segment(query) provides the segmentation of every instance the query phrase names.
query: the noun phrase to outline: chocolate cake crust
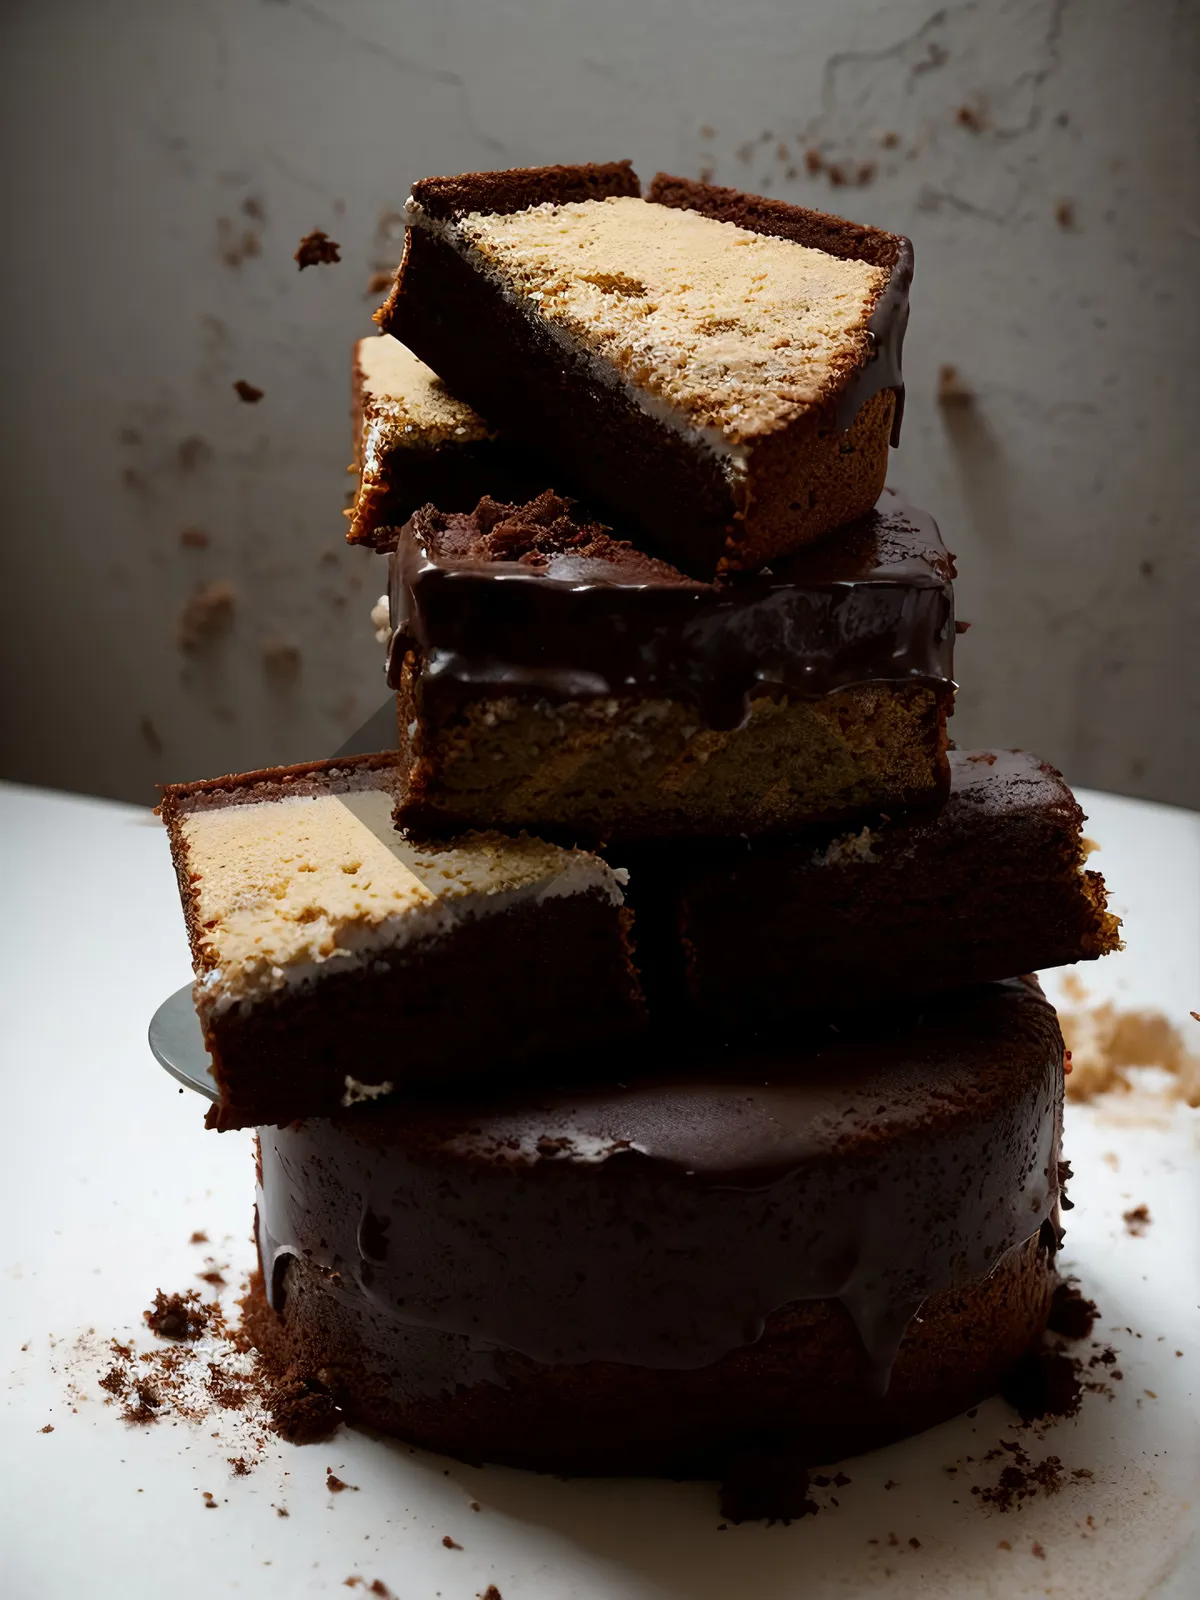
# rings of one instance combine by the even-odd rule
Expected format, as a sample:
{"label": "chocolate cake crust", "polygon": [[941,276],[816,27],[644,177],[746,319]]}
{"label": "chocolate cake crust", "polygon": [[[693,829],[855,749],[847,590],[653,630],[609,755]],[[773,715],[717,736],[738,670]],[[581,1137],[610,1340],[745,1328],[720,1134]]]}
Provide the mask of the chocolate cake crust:
{"label": "chocolate cake crust", "polygon": [[[656,966],[655,989],[682,993],[693,1012],[736,1027],[840,1009],[872,1006],[1084,960],[1120,949],[1119,920],[1107,911],[1104,879],[1084,866],[1083,814],[1061,774],[1026,751],[950,751],[951,793],[941,810],[872,824],[851,832],[813,834],[787,841],[743,841],[733,848],[632,856],[633,881],[643,890],[642,953]],[[648,925],[651,904],[669,926],[651,931]]]}
{"label": "chocolate cake crust", "polygon": [[[1054,1013],[1035,986],[1018,980],[950,998],[916,1018],[824,1035],[808,1049],[652,1046],[622,1061],[623,1083],[422,1105],[265,1131],[257,1231],[267,1300],[293,1349],[321,1333],[323,1302],[348,1333],[336,1365],[355,1376],[357,1414],[406,1435],[410,1417],[426,1445],[549,1468],[588,1452],[567,1411],[550,1437],[520,1428],[522,1398],[590,1390],[589,1375],[613,1366],[612,1388],[627,1404],[634,1393],[661,1438],[660,1466],[703,1433],[704,1414],[679,1415],[672,1397],[681,1382],[718,1423],[713,1442],[726,1443],[740,1428],[720,1399],[722,1361],[736,1361],[741,1425],[777,1403],[780,1427],[801,1419],[815,1376],[802,1358],[790,1382],[773,1338],[812,1301],[821,1316],[847,1317],[855,1356],[845,1381],[868,1422],[917,1308],[931,1297],[964,1292],[1037,1238],[1056,1213],[1063,1051]],[[493,1391],[513,1390],[508,1454],[493,1436],[471,1445],[471,1415],[504,1403]],[[1032,1342],[1045,1320],[1049,1291],[1017,1317],[1017,1341]],[[944,1371],[940,1399],[961,1397],[960,1373]],[[990,1308],[998,1340],[1005,1314],[999,1301]],[[293,1301],[292,1268],[308,1281]]]}
{"label": "chocolate cake crust", "polygon": [[413,186],[412,197],[428,215],[441,221],[482,210],[503,216],[542,203],[558,204],[640,194],[640,183],[629,159],[614,162],[546,166],[533,168],[475,172],[418,180]]}
{"label": "chocolate cake crust", "polygon": [[751,695],[766,690],[812,700],[866,682],[953,689],[953,564],[932,518],[885,490],[876,509],[830,543],[785,559],[768,572],[733,582],[703,584],[645,554],[551,494],[523,507],[485,501],[468,517],[424,507],[403,530],[388,567],[393,634],[389,652],[389,684],[400,688],[407,654],[418,651],[426,672],[424,696],[509,695],[517,688],[555,701],[638,694],[688,701],[713,730],[735,729],[749,718]]}

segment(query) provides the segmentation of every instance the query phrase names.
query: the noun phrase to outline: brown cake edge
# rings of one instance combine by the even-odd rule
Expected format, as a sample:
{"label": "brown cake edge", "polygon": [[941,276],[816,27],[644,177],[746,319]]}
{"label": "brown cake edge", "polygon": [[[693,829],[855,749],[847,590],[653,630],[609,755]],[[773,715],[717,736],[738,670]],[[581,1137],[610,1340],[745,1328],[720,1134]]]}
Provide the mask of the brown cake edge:
{"label": "brown cake edge", "polygon": [[331,1294],[318,1269],[292,1259],[285,1272],[283,1317],[268,1308],[261,1273],[255,1272],[245,1306],[245,1330],[271,1367],[304,1375],[330,1392],[349,1420],[455,1458],[574,1475],[721,1476],[735,1452],[767,1441],[784,1440],[810,1464],[829,1463],[925,1430],[990,1396],[1043,1335],[1058,1275],[1043,1229],[1006,1253],[989,1274],[929,1297],[900,1345],[886,1396],[871,1393],[867,1365],[850,1317],[834,1299],[793,1302],[769,1316],[761,1338],[702,1369],[677,1371],[604,1362],[545,1365],[510,1352],[503,1356],[505,1383],[480,1382],[441,1396],[399,1402],[388,1396],[389,1355],[364,1346],[360,1319]]}

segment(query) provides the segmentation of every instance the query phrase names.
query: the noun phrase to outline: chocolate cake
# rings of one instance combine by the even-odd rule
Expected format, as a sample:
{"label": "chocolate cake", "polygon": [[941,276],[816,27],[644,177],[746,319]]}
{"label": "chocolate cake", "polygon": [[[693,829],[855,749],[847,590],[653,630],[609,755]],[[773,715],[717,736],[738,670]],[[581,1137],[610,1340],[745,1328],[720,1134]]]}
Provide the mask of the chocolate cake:
{"label": "chocolate cake", "polygon": [[484,500],[470,516],[423,508],[405,527],[389,563],[392,623],[388,681],[397,689],[403,782],[398,817],[407,826],[444,831],[475,825],[533,829],[573,841],[761,834],[937,801],[946,789],[945,719],[952,706],[953,566],[932,519],[885,491],[878,508],[830,541],[735,582],[703,584],[588,521],[552,493],[521,507]]}
{"label": "chocolate cake", "polygon": [[395,752],[166,787],[160,809],[169,831],[196,973],[195,1000],[220,1092],[209,1125],[224,1129],[326,1114],[397,1091],[503,1072],[515,1062],[628,1037],[641,1029],[644,1010],[629,947],[630,913],[621,905],[624,874],[585,852],[562,849],[533,838],[477,833],[443,843],[422,843],[393,828]]}
{"label": "chocolate cake", "polygon": [[903,387],[900,360],[912,270],[912,246],[902,237],[778,201],[659,175],[645,198],[628,162],[428,178],[413,185],[404,258],[379,320],[484,417],[556,464],[590,499],[614,509],[652,547],[695,577],[762,566],[870,511],[883,488],[889,445],[898,430]]}
{"label": "chocolate cake", "polygon": [[984,1397],[1043,1333],[1053,1291],[1064,1052],[1054,1013],[1034,983],[1017,980],[943,998],[916,1018],[829,1030],[811,1047],[638,1046],[621,1056],[622,1083],[418,1102],[262,1130],[257,1232],[262,1273],[251,1297],[250,1329],[269,1358],[314,1374],[351,1419],[458,1457],[562,1472],[711,1474],[739,1449],[784,1443],[810,1460],[829,1461],[933,1424]]}
{"label": "chocolate cake", "polygon": [[355,470],[360,478],[355,503],[345,514],[350,520],[348,542],[386,551],[394,547],[400,526],[421,506],[430,502],[448,511],[470,511],[484,494],[526,501],[546,488],[554,476],[552,470],[494,432],[476,412],[456,398],[430,369],[396,339],[385,335],[359,340],[354,347],[352,387]]}
{"label": "chocolate cake", "polygon": [[[637,904],[642,946],[675,970],[658,978],[669,989],[679,981],[693,1011],[733,1027],[816,1012],[875,1005],[1098,957],[1120,947],[1119,920],[1108,911],[1101,874],[1084,870],[1083,813],[1058,771],[1023,751],[952,751],[950,796],[942,810],[844,832],[680,853],[668,862],[661,851],[631,858],[632,882],[647,898]],[[666,926],[649,940],[642,904],[665,907]]]}

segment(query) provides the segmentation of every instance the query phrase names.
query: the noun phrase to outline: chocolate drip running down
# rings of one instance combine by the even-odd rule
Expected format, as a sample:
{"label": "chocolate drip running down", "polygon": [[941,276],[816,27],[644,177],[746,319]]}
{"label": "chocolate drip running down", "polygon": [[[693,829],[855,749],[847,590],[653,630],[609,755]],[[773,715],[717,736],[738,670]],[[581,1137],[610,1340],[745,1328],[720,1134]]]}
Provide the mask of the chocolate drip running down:
{"label": "chocolate drip running down", "polygon": [[[415,647],[424,654],[426,693],[509,694],[526,689],[563,700],[639,694],[689,700],[712,729],[735,729],[747,719],[752,693],[774,691],[814,700],[846,687],[875,683],[951,687],[953,666],[953,564],[932,519],[887,490],[875,511],[825,543],[801,551],[754,576],[710,584],[697,581],[580,518],[571,537],[569,503],[549,494],[521,509],[484,502],[469,517],[424,508],[405,525],[388,567],[392,626],[388,682],[399,688],[405,653]],[[497,542],[495,531],[502,518],[525,538]]]}
{"label": "chocolate drip running down", "polygon": [[767,1047],[731,1052],[702,1044],[659,1041],[630,1052],[627,1084],[524,1091],[520,1098],[417,1103],[263,1130],[257,1237],[268,1296],[277,1311],[289,1259],[305,1260],[377,1344],[421,1342],[425,1365],[404,1369],[410,1394],[502,1378],[511,1354],[550,1364],[609,1361],[656,1369],[699,1369],[757,1341],[770,1314],[797,1301],[836,1298],[853,1317],[880,1390],[910,1318],[926,1297],[982,1276],[1056,1215],[1063,1049],[1053,1011],[1034,984],[1016,980],[952,997],[927,1013],[874,1022],[856,1034],[815,1029],[809,1049]]}

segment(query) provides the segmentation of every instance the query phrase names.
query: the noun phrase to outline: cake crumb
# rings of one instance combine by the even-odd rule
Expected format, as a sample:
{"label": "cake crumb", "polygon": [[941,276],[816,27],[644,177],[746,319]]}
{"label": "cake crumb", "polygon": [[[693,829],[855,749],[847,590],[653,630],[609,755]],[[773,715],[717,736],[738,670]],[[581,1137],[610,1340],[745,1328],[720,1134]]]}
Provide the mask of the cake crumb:
{"label": "cake crumb", "polygon": [[202,1230],[195,1230],[191,1235],[188,1242],[193,1245],[204,1244],[210,1242],[207,1233]]}
{"label": "cake crumb", "polygon": [[501,1593],[495,1584],[489,1584],[487,1588],[482,1594],[478,1595],[477,1600],[503,1600]]}
{"label": "cake crumb", "polygon": [[1031,1546],[1031,1551],[1034,1557],[1041,1560],[1046,1560],[1046,1555],[1043,1547],[1039,1542],[1034,1542]]}
{"label": "cake crumb", "polygon": [[1082,1395],[1078,1363],[1061,1352],[1042,1347],[1031,1352],[1016,1365],[1001,1384],[1000,1393],[1026,1422],[1049,1417],[1072,1417],[1078,1413]]}
{"label": "cake crumb", "polygon": [[214,1496],[209,1491],[201,1491],[206,1510],[207,1509],[217,1509],[217,1503]]}
{"label": "cake crumb", "polygon": [[1123,1212],[1123,1220],[1127,1233],[1135,1237],[1143,1237],[1152,1221],[1148,1208],[1144,1203]]}
{"label": "cake crumb", "polygon": [[237,597],[235,588],[228,581],[215,581],[197,587],[187,601],[180,615],[177,626],[177,641],[180,648],[187,653],[194,653],[224,630],[232,619]]}
{"label": "cake crumb", "polygon": [[1059,227],[1066,231],[1073,229],[1075,224],[1075,207],[1073,202],[1067,198],[1059,201],[1055,208],[1054,216]]}
{"label": "cake crumb", "polygon": [[1129,1092],[1133,1086],[1129,1070],[1140,1067],[1156,1067],[1172,1079],[1167,1094],[1194,1107],[1200,1106],[1200,1056],[1189,1050],[1181,1030],[1160,1012],[1145,1010],[1119,1010],[1109,1001],[1088,1010],[1060,1010],[1059,1019],[1072,1062],[1072,1072],[1067,1084],[1067,1095],[1073,1101],[1089,1101],[1101,1094]]}
{"label": "cake crumb", "polygon": [[280,1506],[275,1506],[274,1509],[277,1517],[282,1518],[286,1518],[290,1517],[290,1512],[286,1507]]}
{"label": "cake crumb", "polygon": [[1094,1302],[1086,1298],[1076,1286],[1064,1281],[1055,1288],[1047,1324],[1048,1330],[1072,1341],[1077,1341],[1089,1337],[1099,1314],[1098,1309]]}
{"label": "cake crumb", "polygon": [[197,527],[187,527],[180,532],[179,541],[181,547],[197,549],[207,548],[210,542],[209,535],[203,530]]}
{"label": "cake crumb", "polygon": [[43,1434],[51,1433],[55,1430],[53,1424],[47,1423],[38,1431]]}
{"label": "cake crumb", "polygon": [[143,1312],[145,1322],[158,1337],[176,1340],[195,1340],[208,1326],[209,1312],[201,1305],[196,1291],[167,1295],[160,1289],[155,1292],[154,1305]]}
{"label": "cake crumb", "polygon": [[295,644],[275,635],[268,635],[261,643],[261,657],[264,668],[269,675],[281,681],[295,680],[301,669],[302,659],[300,649]]}
{"label": "cake crumb", "polygon": [[330,1493],[339,1493],[349,1490],[357,1492],[359,1486],[350,1484],[336,1476],[331,1468],[327,1468],[326,1486]]}
{"label": "cake crumb", "polygon": [[239,379],[232,384],[240,400],[247,404],[257,404],[264,396],[265,391],[243,379]]}
{"label": "cake crumb", "polygon": [[301,239],[293,258],[301,271],[310,266],[340,262],[340,245],[329,237],[327,233],[319,229],[314,229]]}
{"label": "cake crumb", "polygon": [[374,1100],[393,1092],[394,1084],[386,1080],[378,1084],[365,1084],[346,1074],[345,1081],[345,1091],[340,1102],[344,1109],[361,1102]]}
{"label": "cake crumb", "polygon": [[786,1524],[817,1512],[820,1507],[809,1496],[810,1479],[807,1468],[798,1453],[786,1444],[739,1451],[729,1461],[720,1491],[719,1512],[728,1522],[739,1524],[746,1521],[782,1522]]}
{"label": "cake crumb", "polygon": [[939,369],[936,399],[938,406],[964,408],[973,404],[976,395],[962,380],[956,366],[944,363]]}
{"label": "cake crumb", "polygon": [[446,1549],[462,1550],[463,1546],[455,1541],[450,1535],[444,1535],[441,1542]]}

